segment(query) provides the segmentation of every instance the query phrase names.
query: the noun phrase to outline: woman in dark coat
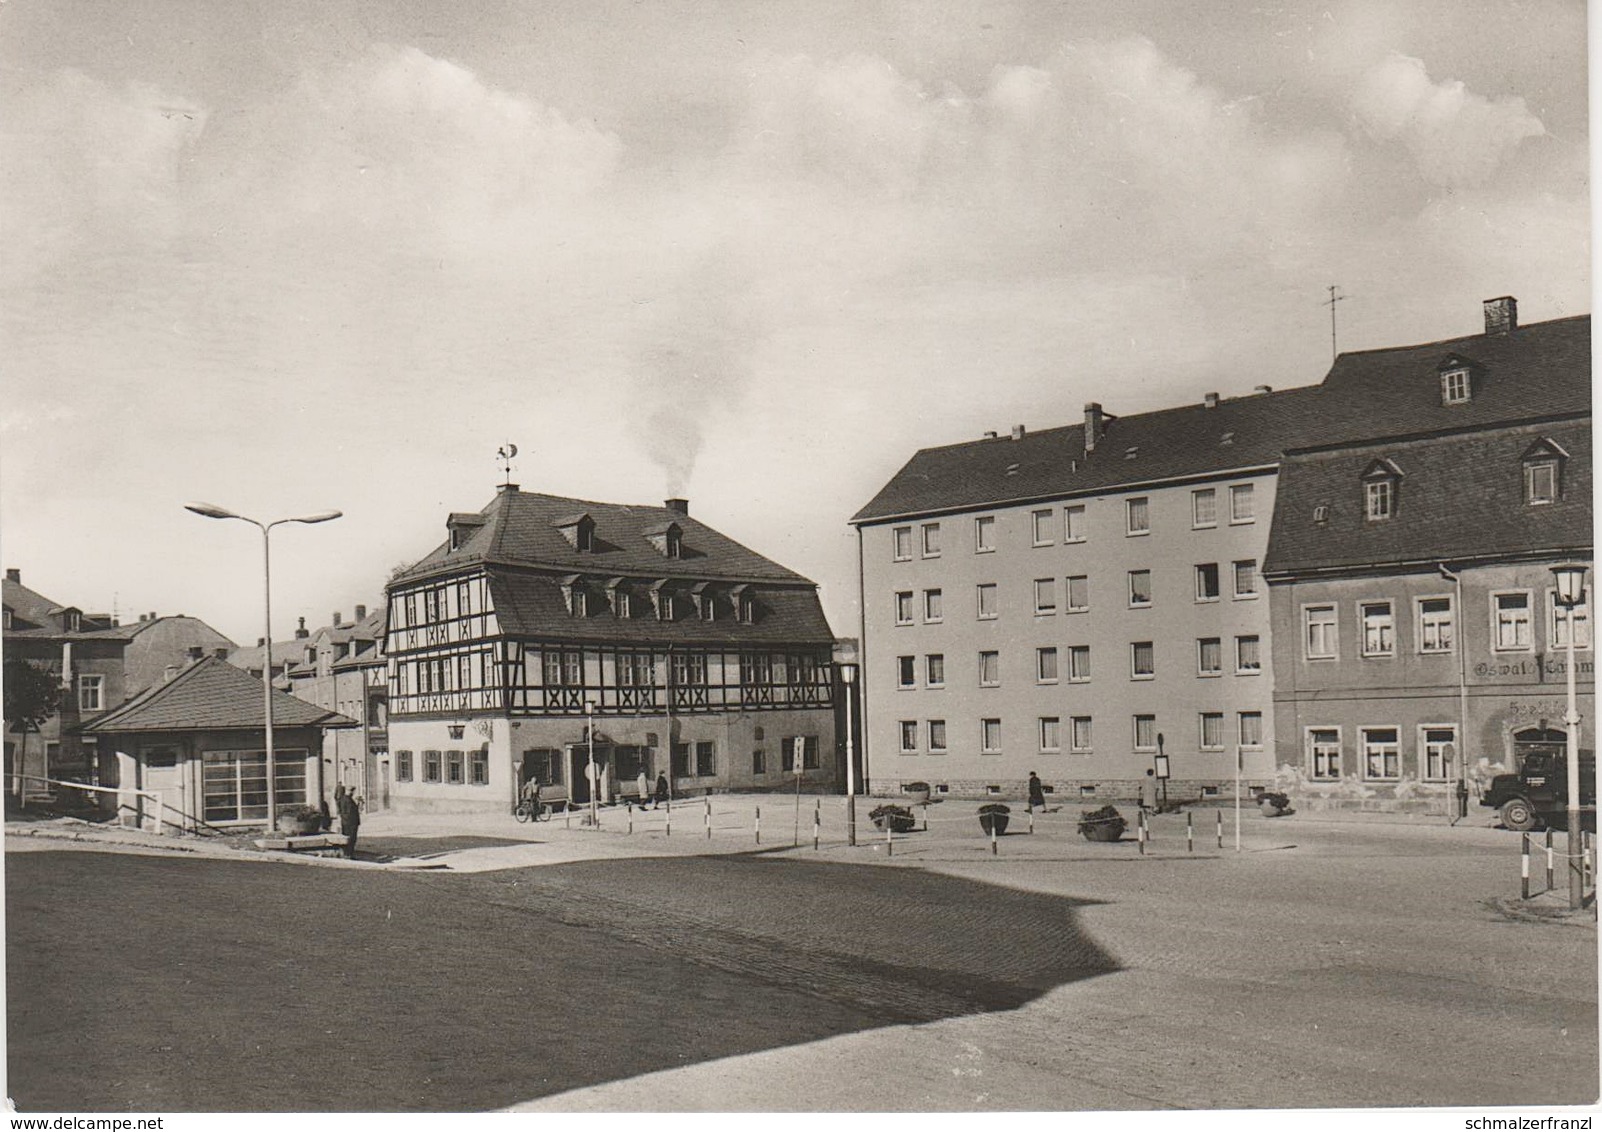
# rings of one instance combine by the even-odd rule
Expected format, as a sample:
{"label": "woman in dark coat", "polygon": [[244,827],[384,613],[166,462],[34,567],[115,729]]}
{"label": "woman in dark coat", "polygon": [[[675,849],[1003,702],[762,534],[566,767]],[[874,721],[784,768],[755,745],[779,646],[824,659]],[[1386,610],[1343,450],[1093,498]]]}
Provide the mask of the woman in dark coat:
{"label": "woman in dark coat", "polygon": [[655,805],[659,806],[670,801],[670,789],[668,779],[665,772],[660,772],[656,781],[654,799]]}
{"label": "woman in dark coat", "polygon": [[343,856],[354,859],[358,832],[360,824],[360,812],[353,793],[346,791],[341,787],[336,789],[336,804],[342,833],[346,839]]}

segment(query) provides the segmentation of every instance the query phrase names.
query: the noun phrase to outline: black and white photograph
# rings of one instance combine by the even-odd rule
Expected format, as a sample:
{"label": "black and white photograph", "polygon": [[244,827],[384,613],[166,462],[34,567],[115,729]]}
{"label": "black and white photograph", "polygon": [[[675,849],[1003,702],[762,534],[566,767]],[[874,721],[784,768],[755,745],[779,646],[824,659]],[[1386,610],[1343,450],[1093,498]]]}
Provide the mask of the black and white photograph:
{"label": "black and white photograph", "polygon": [[94,1132],[349,1126],[393,1113],[507,1121],[848,1123],[1138,1121],[1131,1126],[1589,1128],[1599,1104],[1589,65],[1595,15],[1582,0],[115,0],[0,0],[0,556],[3,560],[5,1090],[10,1128]]}

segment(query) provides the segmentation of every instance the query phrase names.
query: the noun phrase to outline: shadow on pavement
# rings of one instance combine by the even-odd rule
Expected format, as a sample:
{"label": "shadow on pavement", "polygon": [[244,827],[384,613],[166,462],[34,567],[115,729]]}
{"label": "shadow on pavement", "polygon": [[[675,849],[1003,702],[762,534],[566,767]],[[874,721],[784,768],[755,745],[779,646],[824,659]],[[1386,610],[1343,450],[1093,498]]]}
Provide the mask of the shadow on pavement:
{"label": "shadow on pavement", "polygon": [[1075,901],[919,871],[752,856],[600,861],[462,876],[353,870],[264,868],[254,862],[41,851],[7,858],[9,1082],[19,1108],[37,1111],[362,1111],[487,1109],[663,1069],[892,1025],[1017,1008],[1057,986],[1118,969],[1078,925]]}

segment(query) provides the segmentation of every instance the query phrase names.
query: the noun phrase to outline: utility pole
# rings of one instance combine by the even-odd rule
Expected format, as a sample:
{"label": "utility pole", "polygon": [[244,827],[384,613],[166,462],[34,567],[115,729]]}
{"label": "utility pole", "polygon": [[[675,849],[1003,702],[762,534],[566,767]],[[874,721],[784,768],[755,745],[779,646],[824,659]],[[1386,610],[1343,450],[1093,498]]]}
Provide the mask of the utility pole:
{"label": "utility pole", "polygon": [[1349,296],[1337,294],[1338,285],[1329,285],[1327,289],[1331,298],[1320,304],[1330,307],[1332,360],[1338,356],[1338,350],[1336,328],[1336,305],[1339,301],[1343,301]]}

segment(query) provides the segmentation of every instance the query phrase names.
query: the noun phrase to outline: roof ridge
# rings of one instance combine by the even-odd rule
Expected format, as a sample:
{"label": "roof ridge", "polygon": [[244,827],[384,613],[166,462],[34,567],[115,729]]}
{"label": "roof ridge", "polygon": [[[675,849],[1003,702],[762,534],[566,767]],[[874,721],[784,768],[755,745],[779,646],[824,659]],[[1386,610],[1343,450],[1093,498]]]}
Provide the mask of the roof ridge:
{"label": "roof ridge", "polygon": [[1484,332],[1399,345],[1372,347],[1360,350],[1343,350],[1337,355],[1337,359],[1344,357],[1422,349],[1474,340],[1512,338],[1522,332],[1553,326],[1559,323],[1587,320],[1592,316],[1589,312],[1524,324],[1519,324],[1510,334],[1488,334]]}

